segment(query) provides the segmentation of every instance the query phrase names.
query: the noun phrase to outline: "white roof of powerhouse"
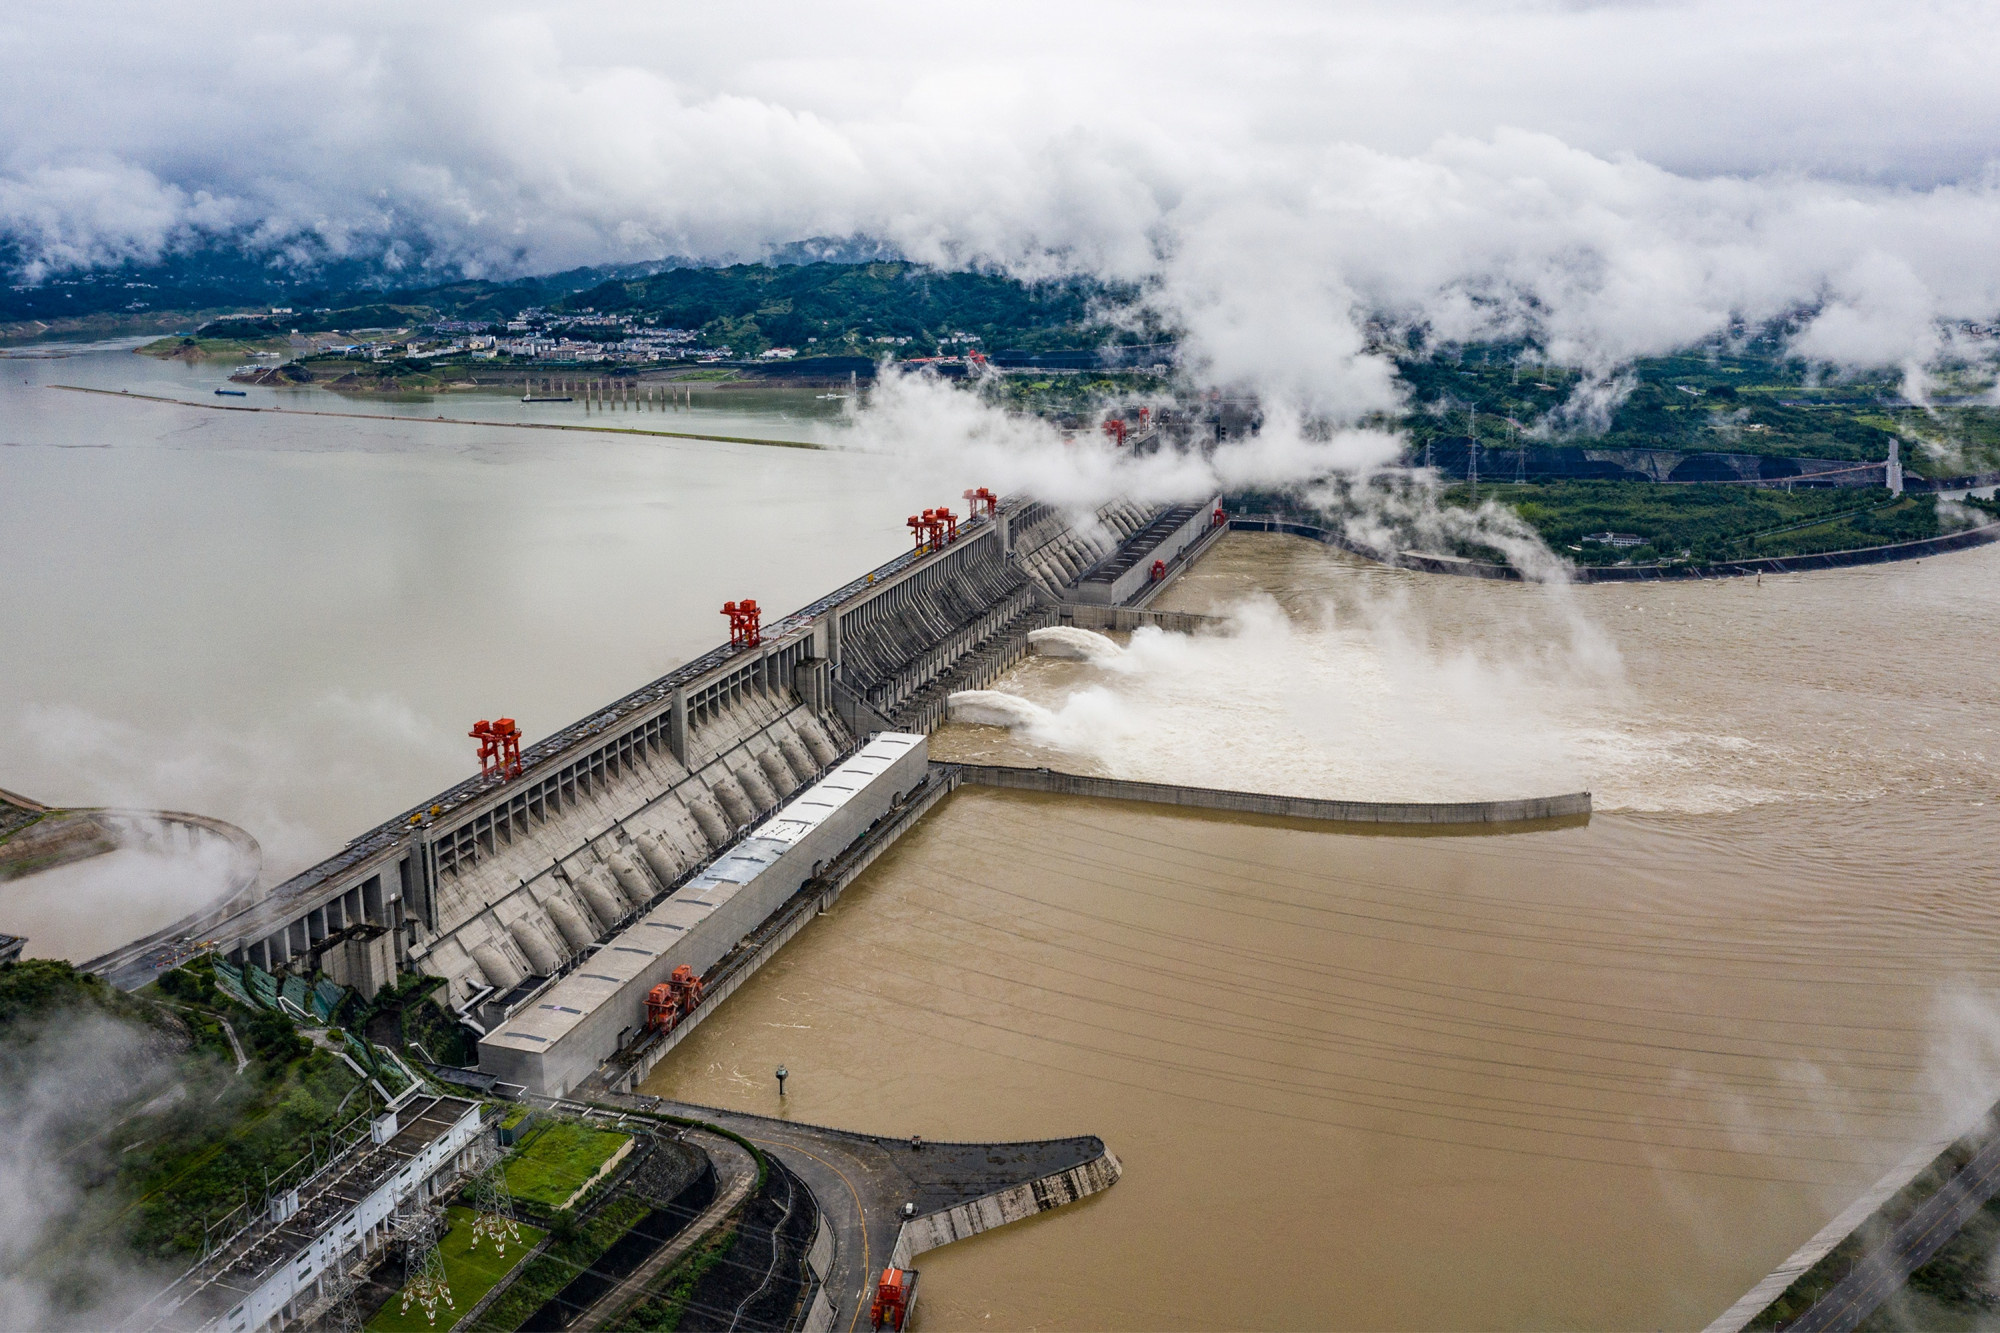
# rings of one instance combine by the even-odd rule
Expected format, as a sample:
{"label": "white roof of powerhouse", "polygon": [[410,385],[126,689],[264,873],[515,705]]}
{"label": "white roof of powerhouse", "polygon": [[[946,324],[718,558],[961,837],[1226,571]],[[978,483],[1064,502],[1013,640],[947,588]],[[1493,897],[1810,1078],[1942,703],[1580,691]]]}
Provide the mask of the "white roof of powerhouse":
{"label": "white roof of powerhouse", "polygon": [[754,829],[750,836],[631,926],[604,941],[592,955],[484,1040],[536,1051],[553,1044],[645,970],[657,956],[775,862],[797,842],[869,784],[924,737],[887,732],[880,735]]}

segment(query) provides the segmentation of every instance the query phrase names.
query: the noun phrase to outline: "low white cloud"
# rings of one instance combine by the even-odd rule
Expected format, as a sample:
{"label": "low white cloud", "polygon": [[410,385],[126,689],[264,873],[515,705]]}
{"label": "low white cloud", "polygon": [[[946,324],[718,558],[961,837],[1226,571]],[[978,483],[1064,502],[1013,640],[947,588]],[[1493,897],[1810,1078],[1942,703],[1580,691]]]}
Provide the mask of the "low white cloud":
{"label": "low white cloud", "polygon": [[1535,331],[1552,357],[1603,377],[1632,356],[1679,346],[1729,326],[1814,307],[1798,349],[1836,363],[1923,367],[1938,352],[1938,320],[1989,318],[2000,306],[2000,195],[1992,136],[2000,93],[1979,62],[1938,55],[1991,49],[2000,16],[1952,9],[1693,1],[1675,5],[1257,4],[1216,11],[1116,5],[1016,10],[1007,19],[785,4],[668,16],[640,6],[522,5],[343,11],[302,27],[275,11],[243,7],[170,15],[127,5],[21,6],[1,22],[0,227],[15,240],[26,275],[151,256],[205,234],[250,234],[270,255],[382,253],[418,280],[427,272],[501,274],[672,254],[741,258],[807,235],[875,234],[935,263],[988,263],[1023,273],[1088,272],[1147,284],[1152,303],[1189,332],[1189,356],[1203,377],[1347,420],[1395,404],[1396,382],[1365,331],[1371,314],[1424,325],[1445,340]]}

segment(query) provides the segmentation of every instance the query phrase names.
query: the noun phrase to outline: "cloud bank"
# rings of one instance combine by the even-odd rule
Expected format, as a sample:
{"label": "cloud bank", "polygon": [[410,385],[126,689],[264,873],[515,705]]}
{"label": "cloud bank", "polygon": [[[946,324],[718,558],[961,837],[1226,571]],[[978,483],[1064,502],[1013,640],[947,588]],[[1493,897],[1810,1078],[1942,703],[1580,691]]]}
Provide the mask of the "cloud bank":
{"label": "cloud bank", "polygon": [[25,278],[161,255],[214,237],[238,238],[279,261],[366,254],[411,275],[504,274],[662,256],[753,257],[801,236],[871,234],[937,263],[1090,273],[1151,283],[1152,301],[1186,328],[1198,373],[1346,418],[1394,404],[1393,375],[1367,348],[1370,317],[1424,325],[1446,340],[1533,331],[1557,360],[1594,369],[1804,307],[1816,311],[1797,346],[1836,364],[1923,364],[1941,351],[1939,320],[1984,320],[2000,309],[2000,185],[1993,133],[2000,91],[1975,55],[2000,39],[2000,11],[1953,7],[1697,3],[1256,5],[1208,8],[1015,6],[1002,14],[772,4],[707,11],[612,5],[357,7],[307,23],[251,5],[173,13],[129,4],[18,5],[0,23],[0,70],[13,92],[0,111],[0,223]]}

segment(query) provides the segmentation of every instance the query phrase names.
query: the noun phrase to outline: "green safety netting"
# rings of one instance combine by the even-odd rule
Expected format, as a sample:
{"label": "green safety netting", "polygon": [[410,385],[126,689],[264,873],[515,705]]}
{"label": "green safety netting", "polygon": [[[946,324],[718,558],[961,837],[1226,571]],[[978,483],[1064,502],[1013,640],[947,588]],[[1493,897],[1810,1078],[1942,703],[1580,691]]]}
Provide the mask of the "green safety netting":
{"label": "green safety netting", "polygon": [[265,1008],[278,1009],[279,989],[277,979],[254,964],[247,964],[244,970],[245,984],[252,997]]}
{"label": "green safety netting", "polygon": [[334,1014],[347,996],[346,989],[326,979],[321,979],[313,987],[310,994],[311,1011],[323,1022],[332,1023]]}

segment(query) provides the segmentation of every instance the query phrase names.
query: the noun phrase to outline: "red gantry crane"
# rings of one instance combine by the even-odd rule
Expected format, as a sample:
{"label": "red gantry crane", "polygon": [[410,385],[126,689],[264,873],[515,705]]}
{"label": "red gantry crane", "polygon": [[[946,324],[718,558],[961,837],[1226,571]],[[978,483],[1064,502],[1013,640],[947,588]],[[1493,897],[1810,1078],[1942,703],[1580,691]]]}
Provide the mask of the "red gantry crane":
{"label": "red gantry crane", "polygon": [[925,510],[920,515],[908,517],[906,523],[913,535],[915,550],[919,553],[938,550],[957,539],[959,518],[946,507]]}
{"label": "red gantry crane", "polygon": [[505,779],[517,778],[523,769],[520,755],[521,733],[513,718],[501,718],[496,721],[479,720],[468,734],[479,742],[478,754],[482,777],[498,773]]}
{"label": "red gantry crane", "polygon": [[740,602],[733,601],[725,603],[721,613],[729,618],[731,633],[731,646],[736,647],[757,647],[761,642],[761,610],[754,599],[744,599]]}
{"label": "red gantry crane", "polygon": [[652,987],[647,996],[647,1027],[655,1031],[670,1031],[700,1003],[704,992],[703,981],[695,975],[691,966],[683,964],[675,967],[668,982]]}

